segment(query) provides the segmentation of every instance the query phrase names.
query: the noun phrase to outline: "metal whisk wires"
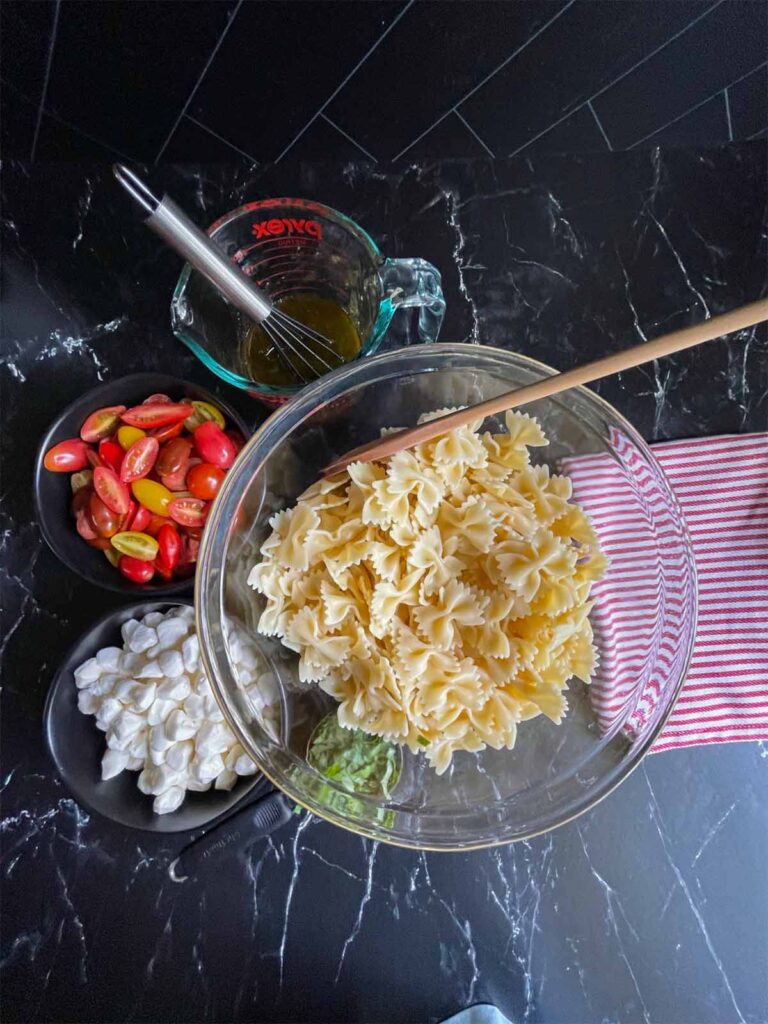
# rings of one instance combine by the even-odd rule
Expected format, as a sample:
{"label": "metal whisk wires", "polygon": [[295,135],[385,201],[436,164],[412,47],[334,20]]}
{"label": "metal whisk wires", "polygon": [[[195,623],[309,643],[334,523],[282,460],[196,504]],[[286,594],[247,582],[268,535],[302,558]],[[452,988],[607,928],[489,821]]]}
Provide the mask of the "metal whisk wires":
{"label": "metal whisk wires", "polygon": [[283,364],[297,379],[301,384],[305,384],[322,373],[329,372],[342,364],[344,360],[332,346],[329,339],[272,306],[270,311],[261,322],[261,326],[273,344],[278,357]]}

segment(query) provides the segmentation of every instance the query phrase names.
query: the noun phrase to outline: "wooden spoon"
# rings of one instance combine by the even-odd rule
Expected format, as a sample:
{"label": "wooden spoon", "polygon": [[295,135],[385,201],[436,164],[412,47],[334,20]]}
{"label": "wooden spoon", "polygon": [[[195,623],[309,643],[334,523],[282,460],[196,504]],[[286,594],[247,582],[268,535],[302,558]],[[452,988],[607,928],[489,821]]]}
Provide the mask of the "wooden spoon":
{"label": "wooden spoon", "polygon": [[768,320],[768,299],[762,299],[739,308],[599,359],[446,415],[412,428],[403,430],[359,447],[332,462],[322,471],[325,476],[336,474],[355,461],[369,462],[380,460],[474,421],[530,403],[638,366]]}

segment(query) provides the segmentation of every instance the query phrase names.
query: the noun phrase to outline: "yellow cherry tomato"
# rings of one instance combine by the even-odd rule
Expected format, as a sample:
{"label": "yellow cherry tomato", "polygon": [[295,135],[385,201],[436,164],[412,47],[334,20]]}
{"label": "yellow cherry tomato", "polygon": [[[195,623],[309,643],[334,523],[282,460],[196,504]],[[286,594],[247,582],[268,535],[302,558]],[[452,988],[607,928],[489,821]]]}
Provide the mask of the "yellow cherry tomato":
{"label": "yellow cherry tomato", "polygon": [[118,552],[143,561],[153,561],[157,555],[159,547],[158,542],[148,534],[132,531],[125,531],[115,534],[111,539],[111,544]]}
{"label": "yellow cherry tomato", "polygon": [[127,425],[123,425],[118,428],[117,435],[117,439],[122,449],[126,451],[138,440],[147,435],[146,432],[139,428]]}
{"label": "yellow cherry tomato", "polygon": [[225,419],[221,411],[214,405],[204,401],[196,400],[192,400],[191,404],[196,411],[184,421],[184,425],[188,430],[192,431],[206,421],[212,421],[223,431],[226,426]]}
{"label": "yellow cherry tomato", "polygon": [[131,488],[133,495],[138,502],[155,515],[168,516],[168,510],[170,503],[177,495],[158,482],[147,479],[139,479],[131,483]]}
{"label": "yellow cherry tomato", "polygon": [[106,558],[110,563],[113,567],[117,568],[120,557],[120,555],[118,551],[112,548],[108,548],[103,551]]}

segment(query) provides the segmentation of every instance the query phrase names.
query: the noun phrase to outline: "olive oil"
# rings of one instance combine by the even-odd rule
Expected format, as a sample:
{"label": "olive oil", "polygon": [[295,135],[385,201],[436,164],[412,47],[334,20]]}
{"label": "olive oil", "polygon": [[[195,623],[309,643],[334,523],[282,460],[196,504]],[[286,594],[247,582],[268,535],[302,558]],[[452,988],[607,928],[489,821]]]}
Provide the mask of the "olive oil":
{"label": "olive oil", "polygon": [[[324,336],[343,362],[353,359],[360,351],[362,344],[358,329],[346,311],[334,300],[312,291],[287,293],[275,301],[276,308]],[[275,349],[274,344],[260,325],[254,324],[249,327],[242,344],[242,357],[246,374],[257,382],[274,386],[295,386],[299,382]],[[322,375],[327,369],[309,354],[304,353],[312,367],[312,371],[288,352],[288,356],[294,365],[299,364],[308,380]]]}

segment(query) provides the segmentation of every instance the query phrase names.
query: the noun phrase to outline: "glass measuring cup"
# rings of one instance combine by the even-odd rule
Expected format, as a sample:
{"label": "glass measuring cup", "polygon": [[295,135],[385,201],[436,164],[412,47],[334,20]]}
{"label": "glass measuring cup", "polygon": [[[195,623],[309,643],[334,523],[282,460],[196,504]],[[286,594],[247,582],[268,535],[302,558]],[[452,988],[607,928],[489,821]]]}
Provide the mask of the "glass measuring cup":
{"label": "glass measuring cup", "polygon": [[[207,231],[228,257],[238,263],[275,302],[293,293],[313,293],[337,303],[351,320],[360,338],[359,357],[377,351],[397,308],[417,308],[416,328],[419,341],[436,342],[445,308],[438,269],[422,259],[385,259],[370,236],[348,217],[322,204],[302,199],[278,198],[249,203],[219,218]],[[250,324],[197,272],[185,264],[171,302],[172,330],[212,371],[226,381],[273,405],[284,402],[300,385],[284,386],[254,380],[247,366],[244,349]]]}

